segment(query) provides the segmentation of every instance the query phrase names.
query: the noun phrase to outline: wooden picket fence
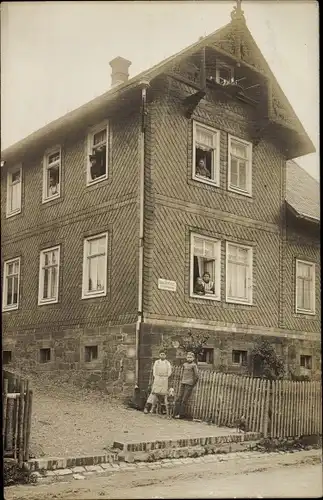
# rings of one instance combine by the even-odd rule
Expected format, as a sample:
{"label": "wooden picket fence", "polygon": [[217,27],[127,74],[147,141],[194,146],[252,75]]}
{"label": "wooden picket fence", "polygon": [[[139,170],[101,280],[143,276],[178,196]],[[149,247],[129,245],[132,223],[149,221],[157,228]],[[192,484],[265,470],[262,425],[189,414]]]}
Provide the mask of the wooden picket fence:
{"label": "wooden picket fence", "polygon": [[13,458],[18,462],[20,466],[29,459],[29,446],[31,426],[32,404],[33,393],[30,389],[28,380],[22,378],[11,372],[3,370],[3,390],[2,397],[3,419],[3,456]]}
{"label": "wooden picket fence", "polygon": [[[322,416],[321,407],[322,395],[320,382],[296,382],[287,380],[271,382],[268,380],[238,375],[219,373],[207,370],[199,370],[199,379],[188,402],[186,410],[188,416],[194,419],[211,422],[219,426],[234,427],[243,414],[245,418],[247,429],[251,432],[259,432],[265,437],[294,437],[305,435],[322,434]],[[182,371],[182,367],[175,366],[168,385],[173,387],[178,395]]]}
{"label": "wooden picket fence", "polygon": [[270,433],[270,437],[290,437],[304,435],[311,435],[322,434],[322,395],[321,384],[319,381],[305,382],[300,382],[284,380],[272,381],[271,396],[271,406]]}

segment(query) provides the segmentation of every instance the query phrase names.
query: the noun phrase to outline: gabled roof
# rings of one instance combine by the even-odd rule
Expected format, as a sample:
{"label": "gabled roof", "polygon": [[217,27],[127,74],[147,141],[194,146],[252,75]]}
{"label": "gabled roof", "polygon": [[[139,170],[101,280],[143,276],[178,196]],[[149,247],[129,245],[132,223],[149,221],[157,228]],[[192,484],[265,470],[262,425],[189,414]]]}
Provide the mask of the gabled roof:
{"label": "gabled roof", "polygon": [[297,217],[318,222],[320,219],[320,194],[319,183],[293,160],[287,162],[286,169],[286,201],[289,207]]}
{"label": "gabled roof", "polygon": [[[10,161],[18,161],[28,148],[38,147],[52,136],[67,133],[70,127],[77,122],[85,124],[110,103],[122,97],[130,90],[143,84],[143,80],[147,83],[163,73],[169,71],[173,64],[177,63],[195,53],[204,47],[209,46],[221,51],[236,60],[256,69],[267,77],[271,81],[273,92],[273,106],[274,112],[272,117],[283,127],[289,127],[295,134],[295,140],[299,145],[299,156],[315,151],[314,146],[285,96],[246,25],[242,15],[243,20],[237,27],[237,21],[232,18],[231,22],[186,48],[164,60],[158,64],[134,77],[119,86],[115,87],[84,105],[43,127],[5,150],[1,154],[1,160]],[[243,57],[236,54],[236,44],[233,40],[237,37],[239,32],[240,46],[243,50]]]}

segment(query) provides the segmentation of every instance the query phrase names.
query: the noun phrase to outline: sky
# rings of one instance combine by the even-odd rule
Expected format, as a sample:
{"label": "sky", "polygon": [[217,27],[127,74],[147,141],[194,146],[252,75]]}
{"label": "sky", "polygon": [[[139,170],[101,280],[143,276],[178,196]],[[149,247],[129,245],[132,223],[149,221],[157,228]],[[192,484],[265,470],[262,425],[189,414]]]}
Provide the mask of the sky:
{"label": "sky", "polygon": [[[230,13],[236,2],[223,0],[201,1],[179,2],[150,1],[142,2],[92,1],[77,2],[1,2],[1,146],[2,150],[50,122],[107,91],[111,84],[111,68],[108,62],[118,55],[132,61],[129,71],[131,77],[197,41],[200,36],[208,35],[230,21]],[[297,0],[241,1],[249,29],[287,97],[315,146],[317,152],[297,160],[304,169],[318,180],[319,176],[319,19],[318,2]]]}

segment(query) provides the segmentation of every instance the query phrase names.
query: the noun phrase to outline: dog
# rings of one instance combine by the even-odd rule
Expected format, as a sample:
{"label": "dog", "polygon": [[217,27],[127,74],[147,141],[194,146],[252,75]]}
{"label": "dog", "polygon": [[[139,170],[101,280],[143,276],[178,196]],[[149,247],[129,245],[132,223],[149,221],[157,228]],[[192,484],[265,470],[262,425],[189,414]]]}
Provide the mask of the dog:
{"label": "dog", "polygon": [[167,397],[165,398],[166,404],[166,410],[167,418],[169,418],[169,419],[174,417],[175,405],[175,391],[173,387],[169,388],[169,389]]}
{"label": "dog", "polygon": [[246,423],[246,419],[244,415],[243,415],[237,420],[236,425],[237,432],[246,432],[247,427]]}

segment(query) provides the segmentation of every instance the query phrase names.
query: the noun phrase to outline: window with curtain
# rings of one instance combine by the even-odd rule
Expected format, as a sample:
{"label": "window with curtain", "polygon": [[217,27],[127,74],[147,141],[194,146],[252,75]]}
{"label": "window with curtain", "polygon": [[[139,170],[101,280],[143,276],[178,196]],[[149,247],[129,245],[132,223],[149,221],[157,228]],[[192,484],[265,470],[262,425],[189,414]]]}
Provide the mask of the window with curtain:
{"label": "window with curtain", "polygon": [[206,298],[215,299],[220,300],[220,284],[221,264],[220,260],[221,256],[221,242],[215,239],[201,236],[196,234],[191,234],[191,295]]}
{"label": "window with curtain", "polygon": [[83,282],[83,298],[106,295],[107,281],[107,234],[103,234],[85,239],[84,244]]}
{"label": "window with curtain", "polygon": [[315,264],[306,261],[296,260],[296,313],[305,313],[314,314],[315,312]]}
{"label": "window with curtain", "polygon": [[236,302],[250,304],[252,301],[252,248],[250,247],[240,245],[231,243],[227,243],[227,251],[226,260],[227,264],[226,269],[226,297],[228,302]]}

